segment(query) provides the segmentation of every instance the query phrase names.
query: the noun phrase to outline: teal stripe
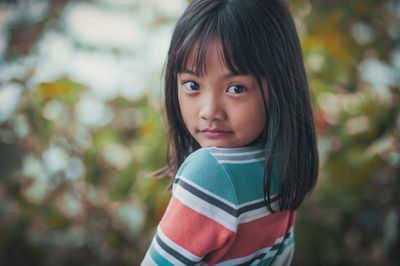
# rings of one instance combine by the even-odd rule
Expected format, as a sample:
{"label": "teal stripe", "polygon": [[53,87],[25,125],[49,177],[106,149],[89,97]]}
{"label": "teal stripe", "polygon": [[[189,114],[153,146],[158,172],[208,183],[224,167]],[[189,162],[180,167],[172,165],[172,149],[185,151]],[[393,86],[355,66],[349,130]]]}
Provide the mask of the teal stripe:
{"label": "teal stripe", "polygon": [[[182,165],[178,171],[178,175],[182,176],[214,194],[236,205],[244,204],[251,201],[260,200],[264,198],[263,189],[263,178],[265,161],[241,164],[230,164],[224,163],[220,164],[214,157],[208,149],[199,149],[191,154]],[[274,167],[272,174],[272,178],[271,195],[275,195],[278,190],[277,170]]]}
{"label": "teal stripe", "polygon": [[168,266],[173,266],[173,264],[171,263],[157,252],[153,245],[154,244],[152,244],[149,249],[150,254],[153,260],[157,265]]}
{"label": "teal stripe", "polygon": [[262,182],[263,182],[262,176],[264,169],[263,162],[259,163],[251,163],[243,165],[244,164],[222,164],[229,176],[230,174],[236,193],[237,191],[237,199],[239,205],[247,202],[263,198]]}
{"label": "teal stripe", "polygon": [[[257,262],[253,262],[252,264],[249,265],[265,266],[270,265],[271,262],[274,256],[274,255]],[[285,245],[284,244],[278,253],[278,256],[282,254],[287,248],[293,246],[294,244],[294,239],[292,235],[288,240]],[[276,259],[278,259],[277,257]]]}
{"label": "teal stripe", "polygon": [[279,252],[278,255],[282,254],[288,247],[294,245],[294,238],[292,234],[287,241],[283,246]]}
{"label": "teal stripe", "polygon": [[[264,161],[260,162],[244,164],[222,164],[228,174],[231,178],[234,187],[237,192],[237,196],[238,204],[242,204],[247,202],[256,200],[263,199],[264,196],[263,191],[263,187]],[[278,190],[278,186],[276,170],[272,174],[273,180],[272,178],[271,195],[276,194]]]}
{"label": "teal stripe", "polygon": [[182,176],[198,185],[208,191],[230,202],[235,205],[237,204],[232,184],[225,171],[223,168],[211,154],[209,150],[205,149],[200,149],[191,154],[185,161],[180,168],[177,175]]}
{"label": "teal stripe", "polygon": [[256,262],[255,262],[249,265],[265,266],[270,265],[271,262],[273,257],[269,257],[269,258]]}

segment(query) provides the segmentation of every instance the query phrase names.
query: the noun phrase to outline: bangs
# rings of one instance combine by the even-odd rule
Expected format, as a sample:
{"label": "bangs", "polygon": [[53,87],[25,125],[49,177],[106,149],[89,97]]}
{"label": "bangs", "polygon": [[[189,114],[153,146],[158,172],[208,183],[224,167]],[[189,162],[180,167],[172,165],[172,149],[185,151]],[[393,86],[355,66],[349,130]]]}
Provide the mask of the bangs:
{"label": "bangs", "polygon": [[[260,78],[262,72],[260,58],[256,56],[254,44],[251,40],[255,38],[248,38],[251,31],[251,25],[239,22],[241,21],[240,13],[235,14],[235,9],[230,8],[229,3],[224,8],[216,9],[212,16],[200,16],[198,21],[192,25],[188,25],[182,41],[176,46],[175,61],[175,74],[188,69],[192,70],[197,74],[202,74],[206,72],[205,59],[208,46],[215,39],[219,47],[218,51],[221,61],[234,75],[244,75],[251,74]],[[247,34],[247,38],[241,37]],[[189,60],[192,65],[188,65]]]}

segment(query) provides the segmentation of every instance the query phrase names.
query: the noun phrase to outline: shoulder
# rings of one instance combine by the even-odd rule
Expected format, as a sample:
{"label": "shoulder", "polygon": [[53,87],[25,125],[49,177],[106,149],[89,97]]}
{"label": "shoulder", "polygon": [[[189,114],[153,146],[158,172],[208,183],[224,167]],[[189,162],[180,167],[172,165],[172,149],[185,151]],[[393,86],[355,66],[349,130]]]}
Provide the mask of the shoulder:
{"label": "shoulder", "polygon": [[245,146],[247,147],[227,148],[219,148],[215,147],[198,149],[187,158],[178,171],[175,181],[175,185],[179,182],[186,182],[191,184],[201,190],[204,190],[225,199],[234,204],[238,204],[237,197],[237,189],[240,189],[241,185],[238,186],[238,176],[241,181],[243,176],[257,176],[263,173],[265,158],[265,151],[263,147],[253,146]]}
{"label": "shoulder", "polygon": [[265,162],[265,149],[261,147],[253,146],[245,146],[247,147],[227,148],[217,148],[219,147],[202,148],[192,153],[185,161],[182,165],[180,171],[181,171],[189,166],[192,167],[200,166],[200,169],[206,167],[215,167],[219,168],[223,165],[232,164],[243,164],[261,162]]}
{"label": "shoulder", "polygon": [[212,154],[209,148],[202,148],[197,150],[189,155],[181,166],[178,171],[178,175],[183,173],[190,174],[191,176],[191,172],[195,172],[197,174],[201,174],[209,171],[215,169],[213,170],[218,170],[219,167],[220,169],[220,164],[218,162]]}
{"label": "shoulder", "polygon": [[214,156],[210,148],[203,148],[191,153],[181,166],[178,171],[174,181],[174,188],[178,185],[188,188],[198,195],[206,196],[205,194],[230,202],[232,204],[236,204],[236,196],[229,176],[222,165]]}

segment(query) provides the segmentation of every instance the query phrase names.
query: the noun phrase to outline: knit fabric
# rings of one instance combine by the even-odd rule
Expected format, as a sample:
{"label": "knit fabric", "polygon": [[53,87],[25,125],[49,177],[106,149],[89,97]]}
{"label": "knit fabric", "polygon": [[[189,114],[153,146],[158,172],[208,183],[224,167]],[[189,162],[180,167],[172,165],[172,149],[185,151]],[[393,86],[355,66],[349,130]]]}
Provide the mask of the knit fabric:
{"label": "knit fabric", "polygon": [[[262,146],[249,146],[237,148],[205,148],[197,150],[188,157],[179,169],[174,181],[170,203],[157,229],[156,235],[141,265],[270,265],[272,258],[276,255],[273,265],[289,265],[294,251],[294,240],[293,236],[294,214],[291,220],[289,211],[277,211],[273,213],[266,208],[263,196],[263,179],[265,159],[265,152]],[[270,176],[272,183],[271,197],[273,202],[272,207],[277,210],[278,204],[276,199],[278,184],[277,175],[273,172]]]}

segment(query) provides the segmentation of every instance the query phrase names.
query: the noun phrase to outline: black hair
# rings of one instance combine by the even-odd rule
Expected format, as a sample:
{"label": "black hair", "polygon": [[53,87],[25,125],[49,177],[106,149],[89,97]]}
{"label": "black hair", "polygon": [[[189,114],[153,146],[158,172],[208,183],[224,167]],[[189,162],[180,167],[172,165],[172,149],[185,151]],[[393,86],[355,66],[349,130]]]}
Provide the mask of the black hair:
{"label": "black hair", "polygon": [[[185,68],[188,58],[192,51],[195,53],[194,68],[198,70],[202,69],[208,45],[214,39],[218,40],[225,65],[233,73],[252,74],[256,79],[264,99],[267,122],[261,141],[265,143],[266,160],[264,176],[264,198],[267,206],[272,212],[271,201],[271,180],[268,176],[276,166],[279,174],[279,210],[294,210],[298,208],[305,196],[315,185],[318,174],[318,157],[314,121],[311,107],[309,89],[299,40],[293,20],[288,7],[282,0],[193,0],[178,22],[173,33],[165,69],[165,104],[169,137],[168,154],[168,164],[160,173],[176,174],[177,170],[190,153],[200,148],[199,144],[191,135],[184,124],[179,105],[177,91],[177,74]],[[262,84],[262,79],[266,79],[266,89]]]}

